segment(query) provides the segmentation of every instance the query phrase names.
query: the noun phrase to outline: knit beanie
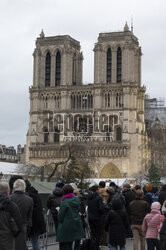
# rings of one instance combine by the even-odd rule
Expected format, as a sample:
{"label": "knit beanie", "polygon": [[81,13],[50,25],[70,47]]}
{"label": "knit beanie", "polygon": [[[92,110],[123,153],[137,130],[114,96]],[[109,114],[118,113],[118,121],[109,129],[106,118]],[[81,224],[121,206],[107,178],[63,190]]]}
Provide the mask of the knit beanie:
{"label": "knit beanie", "polygon": [[158,202],[153,202],[151,206],[152,211],[153,209],[156,210],[160,210],[161,204]]}
{"label": "knit beanie", "polygon": [[61,188],[62,189],[64,185],[64,183],[60,181],[56,183],[56,187],[59,188]]}
{"label": "knit beanie", "polygon": [[148,191],[148,192],[152,190],[152,185],[146,185],[146,191]]}

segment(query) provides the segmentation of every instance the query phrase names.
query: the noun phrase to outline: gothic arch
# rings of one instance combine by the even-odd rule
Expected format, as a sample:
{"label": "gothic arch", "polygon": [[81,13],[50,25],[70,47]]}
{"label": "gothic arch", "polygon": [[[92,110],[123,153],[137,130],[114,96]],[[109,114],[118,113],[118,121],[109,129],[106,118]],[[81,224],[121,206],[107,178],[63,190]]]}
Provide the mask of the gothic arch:
{"label": "gothic arch", "polygon": [[112,163],[110,163],[110,162],[106,164],[101,171],[99,179],[100,178],[122,178],[121,172],[120,171],[118,167]]}
{"label": "gothic arch", "polygon": [[106,70],[107,72],[106,73],[107,83],[110,83],[112,79],[111,80],[112,76],[112,51],[110,47],[107,49],[106,67],[107,69]]}
{"label": "gothic arch", "polygon": [[60,140],[60,132],[56,126],[54,129],[54,143],[58,143]]}
{"label": "gothic arch", "polygon": [[121,47],[118,47],[117,50],[117,61],[116,65],[117,63],[116,67],[117,73],[116,71],[117,75],[116,78],[117,76],[117,83],[120,83],[122,80],[122,51]]}
{"label": "gothic arch", "polygon": [[49,132],[47,127],[44,127],[43,130],[43,141],[44,143],[48,143],[49,139]]}
{"label": "gothic arch", "polygon": [[103,52],[107,53],[108,49],[111,49],[111,52],[113,50],[113,46],[110,44],[106,44],[108,45],[103,46]]}
{"label": "gothic arch", "polygon": [[54,48],[52,53],[54,53],[52,54],[56,56],[57,52],[59,51],[62,56],[62,54],[63,52],[61,48],[58,47]]}
{"label": "gothic arch", "polygon": [[48,87],[50,86],[51,76],[51,54],[48,50],[45,57],[45,86]]}
{"label": "gothic arch", "polygon": [[117,142],[121,142],[122,140],[122,130],[121,125],[120,127],[119,125],[115,127],[116,139]]}
{"label": "gothic arch", "polygon": [[45,50],[43,50],[42,54],[45,58],[48,52],[49,54],[50,52],[50,56],[52,56],[52,49],[47,47]]}
{"label": "gothic arch", "polygon": [[61,84],[61,54],[60,50],[57,50],[55,57],[55,85],[58,86]]}

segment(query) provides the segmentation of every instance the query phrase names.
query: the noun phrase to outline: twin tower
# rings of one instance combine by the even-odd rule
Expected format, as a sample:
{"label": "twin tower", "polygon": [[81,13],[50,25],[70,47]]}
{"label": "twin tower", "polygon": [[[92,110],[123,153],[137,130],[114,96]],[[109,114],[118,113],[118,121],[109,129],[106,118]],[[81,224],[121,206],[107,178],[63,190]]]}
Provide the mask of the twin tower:
{"label": "twin tower", "polygon": [[[94,83],[97,84],[128,84],[127,83],[140,85],[141,77],[141,49],[139,46],[138,40],[129,29],[126,23],[123,32],[100,33],[97,42],[94,47]],[[80,50],[80,42],[79,42],[67,35],[51,37],[45,37],[43,31],[42,32],[36,42],[36,48],[34,52],[34,80],[33,87],[42,87],[75,86],[82,85],[82,74],[83,56]]]}
{"label": "twin tower", "polygon": [[[141,50],[138,40],[130,30],[126,24],[123,31],[119,32],[100,33],[97,42],[94,47],[94,83],[85,85],[82,83],[83,67],[83,57],[79,42],[67,35],[62,36],[46,37],[42,31],[36,42],[36,47],[34,53],[33,85],[30,88],[30,118],[29,127],[27,135],[26,154],[26,162],[40,167],[46,163],[62,160],[68,156],[68,151],[62,150],[61,145],[67,142],[82,143],[87,143],[84,151],[84,158],[93,159],[91,166],[91,170],[90,177],[103,178],[114,178],[126,176],[131,176],[135,173],[144,169],[143,160],[145,157],[144,143],[145,139],[144,106],[145,87],[141,87]],[[64,125],[69,124],[66,128],[64,132]],[[67,117],[67,123],[64,117]]]}

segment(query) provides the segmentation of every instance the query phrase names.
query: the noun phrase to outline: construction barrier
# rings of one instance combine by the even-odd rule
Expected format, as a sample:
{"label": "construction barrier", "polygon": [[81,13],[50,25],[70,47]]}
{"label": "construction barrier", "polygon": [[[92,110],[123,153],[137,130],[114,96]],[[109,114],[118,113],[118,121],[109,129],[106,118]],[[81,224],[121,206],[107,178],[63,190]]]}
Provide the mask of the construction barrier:
{"label": "construction barrier", "polygon": [[[45,216],[46,226],[46,233],[45,233],[41,235],[39,235],[39,239],[38,239],[40,246],[42,250],[47,250],[48,246],[59,244],[56,241],[56,232],[54,222],[52,217],[51,210],[47,210],[49,211],[45,211],[44,216]],[[32,247],[31,241],[28,238],[27,243],[28,250],[34,249]]]}

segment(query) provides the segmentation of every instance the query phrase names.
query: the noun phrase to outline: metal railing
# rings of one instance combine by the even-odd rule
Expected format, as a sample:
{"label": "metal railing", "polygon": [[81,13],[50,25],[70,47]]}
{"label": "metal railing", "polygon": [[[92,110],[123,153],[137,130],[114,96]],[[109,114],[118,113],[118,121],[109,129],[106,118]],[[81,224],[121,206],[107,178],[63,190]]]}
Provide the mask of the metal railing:
{"label": "metal railing", "polygon": [[[42,250],[47,250],[48,246],[54,245],[58,245],[59,243],[56,242],[56,232],[54,223],[51,212],[50,210],[49,210],[45,212],[46,229],[46,233],[45,233],[41,235],[39,235],[38,241]],[[33,248],[30,240],[28,238],[27,244],[28,250],[34,249]]]}

